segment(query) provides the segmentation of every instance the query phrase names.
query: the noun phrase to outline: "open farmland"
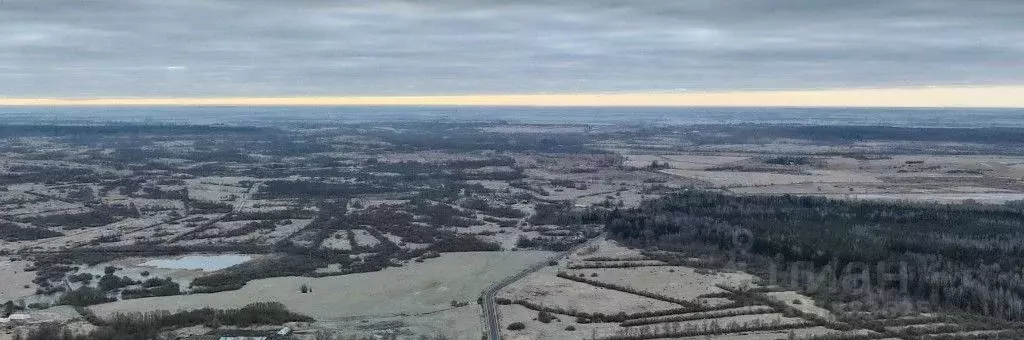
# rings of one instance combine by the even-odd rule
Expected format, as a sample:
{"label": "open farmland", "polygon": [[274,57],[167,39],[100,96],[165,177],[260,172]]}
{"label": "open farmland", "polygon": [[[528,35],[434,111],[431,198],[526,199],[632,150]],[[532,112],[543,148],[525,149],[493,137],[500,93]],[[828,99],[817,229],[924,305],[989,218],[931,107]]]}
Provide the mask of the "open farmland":
{"label": "open farmland", "polygon": [[[569,256],[566,260],[536,272],[507,288],[498,295],[503,329],[516,322],[526,324],[523,330],[505,330],[505,337],[514,339],[599,338],[650,338],[671,337],[672,332],[702,336],[728,337],[762,330],[785,336],[790,331],[801,334],[826,334],[828,330],[823,324],[801,318],[799,310],[789,310],[774,304],[777,300],[761,293],[747,292],[757,289],[757,278],[744,273],[705,271],[683,266],[671,266],[642,260],[651,258],[636,252],[625,250],[613,241],[604,241]],[[594,263],[589,269],[571,269],[574,263]],[[703,299],[718,299],[713,304]],[[759,294],[757,299],[746,294]]]}
{"label": "open farmland", "polygon": [[[506,339],[745,339],[782,338],[915,339],[933,335],[1008,336],[1017,326],[1016,316],[979,318],[984,305],[956,305],[972,312],[961,315],[944,308],[886,313],[860,303],[864,296],[825,294],[771,282],[767,260],[804,260],[820,267],[833,261],[872,260],[870,254],[926,263],[942,247],[961,247],[988,264],[971,275],[993,275],[1005,287],[1020,286],[999,270],[1019,264],[1009,251],[1019,243],[1013,233],[1024,190],[1024,153],[1013,147],[1020,138],[1011,136],[993,143],[970,130],[932,131],[948,137],[940,144],[929,138],[907,141],[904,132],[881,129],[875,141],[830,137],[809,127],[764,127],[756,141],[745,137],[749,127],[719,126],[676,128],[538,125],[380,122],[376,123],[274,126],[27,126],[8,137],[0,167],[0,272],[5,276],[0,295],[13,309],[40,316],[73,306],[86,308],[62,323],[97,327],[118,312],[241,309],[253,301],[274,302],[313,321],[290,325],[300,332],[410,339],[435,335],[472,340],[496,327]],[[734,238],[722,236],[739,228],[758,230],[756,246],[732,258]],[[500,325],[487,322],[482,292],[508,279],[507,285],[493,291]],[[964,235],[944,221],[954,221],[993,232]],[[32,146],[40,142],[74,151],[40,154]],[[816,245],[840,234],[859,243],[836,242],[827,250]],[[201,334],[216,329],[198,326],[167,331]],[[546,266],[548,256],[575,249],[568,257]],[[942,279],[920,276],[929,288],[949,284]],[[902,218],[902,213],[936,217],[934,222]],[[788,211],[789,220],[776,220],[770,211]],[[866,300],[903,301],[883,294]],[[992,296],[976,290],[960,294]],[[1002,301],[1018,301],[1011,291]],[[593,240],[608,231],[609,239]]]}
{"label": "open farmland", "polygon": [[[454,253],[424,262],[377,272],[316,278],[296,277],[280,277],[252,281],[240,290],[219,293],[127,300],[90,307],[100,316],[108,316],[116,312],[142,312],[155,309],[173,310],[209,307],[220,308],[236,308],[255,301],[282,301],[290,310],[311,316],[318,321],[341,328],[366,322],[373,323],[400,317],[416,318],[415,322],[406,322],[391,329],[377,329],[366,334],[377,334],[412,332],[418,334],[444,333],[453,339],[477,339],[481,328],[479,307],[475,302],[481,291],[489,284],[546,258],[550,252],[522,251],[508,254],[494,253]],[[310,293],[300,293],[302,284],[312,288]],[[452,301],[469,304],[454,308]]]}
{"label": "open farmland", "polygon": [[[566,260],[533,273],[501,291],[497,298],[503,338],[516,339],[648,339],[671,338],[695,339],[906,339],[929,334],[940,337],[973,334],[1005,336],[1015,331],[1000,323],[986,322],[954,315],[906,311],[874,314],[868,318],[854,314],[833,313],[834,306],[822,305],[813,298],[781,286],[765,285],[763,279],[734,269],[714,270],[677,265],[654,264],[643,260],[667,255],[663,252],[653,257],[625,250],[613,241],[604,241],[570,255]],[[586,269],[571,269],[574,263],[597,263]]]}

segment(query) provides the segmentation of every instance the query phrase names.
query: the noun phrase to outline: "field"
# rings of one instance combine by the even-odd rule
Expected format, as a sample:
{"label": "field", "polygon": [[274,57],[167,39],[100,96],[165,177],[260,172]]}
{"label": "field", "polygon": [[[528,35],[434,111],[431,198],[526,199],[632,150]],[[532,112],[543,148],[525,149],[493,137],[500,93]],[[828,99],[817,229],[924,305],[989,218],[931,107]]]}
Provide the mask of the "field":
{"label": "field", "polygon": [[1024,158],[1001,156],[889,156],[877,159],[855,159],[843,156],[804,154],[795,157],[806,164],[766,164],[772,157],[756,156],[708,156],[703,153],[688,154],[660,154],[654,155],[626,154],[626,164],[637,166],[658,162],[663,165],[659,172],[700,181],[711,187],[742,194],[792,194],[815,195],[844,198],[928,201],[955,203],[969,201],[995,204],[1024,199],[1019,182],[1024,176],[1020,164],[1024,164]]}
{"label": "field", "polygon": [[31,287],[31,281],[36,274],[24,269],[32,264],[25,261],[10,261],[6,260],[0,262],[0,274],[4,279],[0,281],[0,300],[8,301],[32,295],[35,289]]}
{"label": "field", "polygon": [[[89,307],[100,316],[108,316],[116,312],[143,312],[156,309],[173,310],[209,307],[218,308],[236,308],[254,301],[281,301],[291,310],[314,317],[324,327],[355,330],[349,326],[360,325],[368,329],[363,335],[393,333],[433,334],[441,333],[456,339],[477,339],[481,328],[479,307],[475,301],[486,286],[549,256],[550,252],[520,251],[507,254],[489,252],[485,253],[453,253],[423,262],[377,272],[317,278],[297,277],[279,277],[251,281],[240,290],[216,293],[126,300]],[[402,319],[391,328],[370,327],[365,324],[384,324],[393,319]],[[306,284],[312,291],[305,294],[300,293],[300,286]],[[469,304],[453,308],[452,301]]]}
{"label": "field", "polygon": [[[299,333],[413,338],[443,334],[450,338],[475,339],[492,326],[482,320],[481,295],[488,286],[607,233],[611,235],[507,285],[495,294],[504,337],[528,339],[751,338],[811,337],[837,332],[854,339],[880,337],[916,339],[923,334],[1004,333],[1019,326],[1014,318],[974,320],[977,313],[926,312],[862,317],[847,299],[764,282],[766,270],[743,266],[729,258],[735,230],[762,224],[758,254],[742,254],[750,264],[779,256],[825,263],[808,249],[837,258],[864,255],[865,248],[908,261],[972,255],[985,266],[955,264],[995,278],[1004,287],[1021,287],[1005,268],[1015,268],[1019,211],[1024,193],[1024,129],[925,129],[888,127],[740,125],[679,126],[425,122],[205,125],[23,125],[0,139],[0,302],[43,320],[51,313],[81,305],[108,319],[116,312],[242,307],[252,301],[281,302],[292,311],[310,316],[316,321],[293,325]],[[747,197],[758,199],[691,211],[705,200],[671,202],[687,192],[714,203]],[[864,238],[857,243],[836,242],[831,249],[818,249],[813,241],[836,235]],[[157,267],[153,262],[210,261],[192,269]],[[67,324],[102,324],[86,314],[60,321]],[[234,256],[246,259],[205,270],[195,269]],[[975,228],[977,232],[962,236],[950,220]],[[901,214],[935,217],[927,226]],[[773,208],[800,212],[777,220]],[[200,326],[165,333],[216,331]],[[972,285],[972,296],[993,296]],[[878,206],[849,206],[854,202],[881,202]],[[796,221],[811,227],[795,234]],[[14,327],[28,331],[41,322]],[[839,223],[854,216],[864,223]],[[941,278],[921,279],[936,286]],[[1002,301],[1017,301],[1015,291]],[[525,328],[508,329],[519,321]]]}
{"label": "field", "polygon": [[[506,288],[498,295],[502,338],[513,339],[653,339],[658,338],[711,339],[853,339],[912,338],[923,335],[956,337],[971,334],[1006,335],[1010,330],[951,315],[907,312],[877,315],[866,319],[834,314],[827,306],[819,306],[815,299],[783,287],[763,285],[762,279],[737,270],[720,271],[643,261],[645,255],[624,249],[613,241],[602,241],[587,250],[574,253],[567,260],[540,270]],[[587,263],[596,268],[572,269],[580,263]]]}
{"label": "field", "polygon": [[[577,252],[556,266],[550,266],[527,277],[502,291],[498,297],[506,302],[500,308],[504,337],[512,339],[606,338],[630,334],[652,334],[663,325],[670,325],[678,329],[700,328],[706,331],[702,335],[728,336],[732,333],[750,332],[755,325],[774,325],[806,334],[825,333],[815,324],[800,328],[806,321],[796,317],[786,316],[770,306],[754,303],[737,303],[738,299],[729,300],[730,291],[718,287],[756,287],[757,278],[740,272],[724,273],[720,272],[698,271],[688,267],[667,265],[653,261],[635,251],[627,250],[613,241],[601,241],[585,251]],[[733,331],[708,331],[705,326],[712,323],[723,327],[734,324],[746,325],[748,329]],[[522,322],[527,326],[521,331],[506,330],[513,322]],[[546,310],[554,319],[546,321],[539,314]],[[602,268],[571,269],[584,264]],[[627,262],[631,267],[613,268]]]}

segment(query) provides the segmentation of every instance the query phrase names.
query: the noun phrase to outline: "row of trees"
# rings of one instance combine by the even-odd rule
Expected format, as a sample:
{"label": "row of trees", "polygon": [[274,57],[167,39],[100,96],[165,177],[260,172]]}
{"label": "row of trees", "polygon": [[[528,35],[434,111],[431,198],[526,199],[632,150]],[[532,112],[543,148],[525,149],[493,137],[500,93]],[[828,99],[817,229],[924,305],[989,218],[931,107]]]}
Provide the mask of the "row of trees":
{"label": "row of trees", "polygon": [[195,278],[191,284],[193,292],[205,293],[239,289],[251,280],[279,276],[300,276],[313,272],[317,268],[326,266],[327,262],[313,257],[297,255],[285,255],[272,258],[255,260],[241,264],[207,275]]}
{"label": "row of trees", "polygon": [[676,322],[700,320],[746,315],[755,315],[773,313],[775,309],[759,306],[753,306],[746,309],[730,309],[707,311],[663,317],[642,319],[633,319],[620,323],[620,326],[627,327]]}
{"label": "row of trees", "polygon": [[567,309],[559,307],[551,307],[521,299],[513,300],[503,298],[499,298],[494,301],[499,304],[516,304],[535,311],[566,315],[576,317],[578,323],[586,323],[595,322],[599,323],[606,322],[613,322],[620,323],[632,319],[646,318],[677,314],[687,313],[692,310],[688,308],[680,308],[657,311],[640,312],[629,314],[624,312],[620,312],[613,314],[608,314],[597,312],[593,313],[574,309]]}
{"label": "row of trees", "polygon": [[275,302],[256,302],[237,309],[222,310],[207,308],[173,313],[162,311],[128,314],[115,314],[109,321],[92,318],[101,324],[99,328],[85,335],[76,335],[60,324],[44,324],[26,334],[16,333],[15,340],[149,340],[160,339],[162,332],[179,328],[202,325],[214,328],[225,326],[246,327],[260,325],[279,325],[289,322],[303,322],[314,321],[310,317],[289,311],[283,304]]}
{"label": "row of trees", "polygon": [[573,275],[559,271],[556,275],[561,278],[587,284],[594,286],[623,292],[680,305],[685,307],[690,311],[697,311],[704,310],[705,307],[696,302],[647,291],[640,290],[632,287],[615,284]]}
{"label": "row of trees", "polygon": [[732,333],[763,331],[775,331],[804,328],[815,325],[814,323],[806,321],[782,322],[780,318],[769,321],[763,321],[759,318],[751,321],[740,322],[734,321],[722,324],[714,320],[702,323],[664,323],[661,327],[645,326],[622,328],[613,335],[601,338],[603,340],[637,340],[646,339],[691,337],[720,335]]}

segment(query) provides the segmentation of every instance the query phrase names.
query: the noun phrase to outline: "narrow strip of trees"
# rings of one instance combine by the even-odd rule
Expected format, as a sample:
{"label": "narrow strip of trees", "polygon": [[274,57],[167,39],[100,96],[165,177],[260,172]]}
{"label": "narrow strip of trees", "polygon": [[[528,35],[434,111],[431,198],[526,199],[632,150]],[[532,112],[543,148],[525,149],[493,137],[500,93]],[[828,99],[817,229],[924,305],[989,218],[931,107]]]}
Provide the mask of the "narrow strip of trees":
{"label": "narrow strip of trees", "polygon": [[625,286],[589,279],[583,277],[575,276],[565,272],[558,272],[557,276],[561,278],[583,283],[598,287],[615,290],[658,300],[672,303],[684,306],[691,311],[698,311],[703,310],[704,306],[692,301],[687,300],[656,293],[639,290],[631,287]]}

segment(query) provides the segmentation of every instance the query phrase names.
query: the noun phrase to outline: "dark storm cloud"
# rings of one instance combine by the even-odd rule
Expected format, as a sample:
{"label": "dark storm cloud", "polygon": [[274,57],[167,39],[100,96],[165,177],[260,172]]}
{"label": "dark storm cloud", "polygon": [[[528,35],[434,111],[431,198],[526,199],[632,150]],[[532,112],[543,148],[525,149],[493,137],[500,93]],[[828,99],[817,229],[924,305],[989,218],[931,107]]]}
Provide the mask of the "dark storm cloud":
{"label": "dark storm cloud", "polygon": [[883,1],[757,0],[522,0],[340,1],[288,0],[5,0],[0,9],[0,97],[365,95],[562,92],[834,88],[966,84],[1024,84],[1024,0],[895,0]]}

